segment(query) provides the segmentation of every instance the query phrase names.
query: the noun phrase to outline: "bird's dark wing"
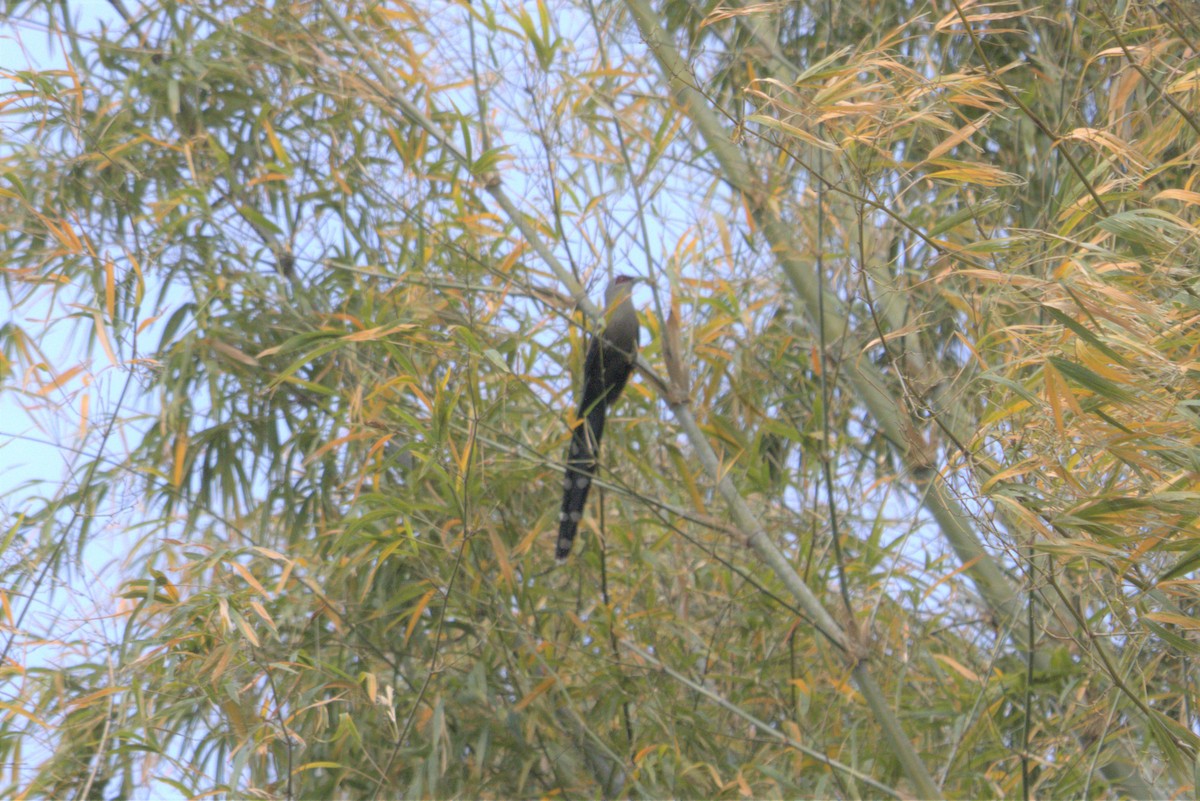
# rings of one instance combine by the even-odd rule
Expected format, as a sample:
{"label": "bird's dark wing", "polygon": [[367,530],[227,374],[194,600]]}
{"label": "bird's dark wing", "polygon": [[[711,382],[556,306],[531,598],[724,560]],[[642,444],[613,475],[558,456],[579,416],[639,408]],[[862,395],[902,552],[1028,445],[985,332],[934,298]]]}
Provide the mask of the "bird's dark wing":
{"label": "bird's dark wing", "polygon": [[589,491],[597,470],[599,450],[605,424],[607,409],[618,399],[632,372],[638,341],[638,327],[636,315],[630,306],[626,315],[613,315],[604,331],[591,339],[586,355],[582,390],[577,418],[567,458],[556,557],[560,562],[568,555],[581,520]]}

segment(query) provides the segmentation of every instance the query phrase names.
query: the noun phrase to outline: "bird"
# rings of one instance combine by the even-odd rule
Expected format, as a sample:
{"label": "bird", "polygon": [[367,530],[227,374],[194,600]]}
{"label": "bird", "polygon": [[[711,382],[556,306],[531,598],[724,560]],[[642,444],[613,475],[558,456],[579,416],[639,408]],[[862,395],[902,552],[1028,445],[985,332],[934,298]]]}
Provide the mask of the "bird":
{"label": "bird", "polygon": [[592,336],[586,353],[582,386],[577,416],[566,461],[555,561],[562,563],[570,553],[597,468],[600,443],[603,433],[607,411],[619,398],[632,372],[636,359],[640,329],[631,294],[636,278],[626,275],[618,275],[608,285],[605,295],[605,326],[599,333]]}

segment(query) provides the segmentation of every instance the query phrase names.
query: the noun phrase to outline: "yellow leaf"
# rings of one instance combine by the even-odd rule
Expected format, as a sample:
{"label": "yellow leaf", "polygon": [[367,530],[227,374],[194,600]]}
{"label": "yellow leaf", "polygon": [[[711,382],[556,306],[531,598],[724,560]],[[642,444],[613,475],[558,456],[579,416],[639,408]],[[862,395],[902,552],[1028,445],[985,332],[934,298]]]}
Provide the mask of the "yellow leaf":
{"label": "yellow leaf", "polygon": [[924,591],[922,595],[922,603],[933,595],[942,584],[946,583],[959,574],[964,573],[972,569],[982,558],[982,556],[975,556],[957,567],[945,575],[941,577]]}
{"label": "yellow leaf", "polygon": [[1200,631],[1200,620],[1189,616],[1163,612],[1148,612],[1146,617],[1157,622],[1170,625],[1174,625],[1187,630]]}
{"label": "yellow leaf", "polygon": [[1028,526],[1030,530],[1035,532],[1041,537],[1049,537],[1051,532],[1039,516],[1021,504],[1016,499],[1003,495],[994,495],[990,498],[997,507],[1002,506]]}
{"label": "yellow leaf", "polygon": [[227,668],[232,656],[233,650],[229,645],[225,645],[217,653],[219,656],[215,664],[208,673],[211,682],[215,684],[223,674]]}
{"label": "yellow leaf", "polygon": [[[137,279],[136,284],[136,289],[133,306],[140,307],[144,292],[144,279],[139,262],[135,256],[131,253],[126,252],[126,255],[136,274]],[[151,320],[158,319],[155,315]]]}
{"label": "yellow leaf", "polygon": [[1081,342],[1076,347],[1076,354],[1082,363],[1097,374],[1114,382],[1128,386],[1138,384],[1140,380],[1126,372],[1112,365],[1110,358]]}
{"label": "yellow leaf", "polygon": [[1193,205],[1200,205],[1200,193],[1182,189],[1166,189],[1155,195],[1152,200],[1156,201],[1163,200],[1178,200]]}
{"label": "yellow leaf", "polygon": [[80,698],[74,699],[67,704],[68,709],[81,707],[85,707],[94,701],[124,690],[129,688],[121,687],[108,687]]}
{"label": "yellow leaf", "polygon": [[1055,429],[1059,436],[1063,434],[1064,426],[1059,389],[1061,382],[1056,370],[1047,364],[1044,376],[1045,394],[1051,409]]}
{"label": "yellow leaf", "polygon": [[632,762],[637,765],[650,753],[660,749],[660,745],[655,744],[646,746],[639,750],[635,755]]}
{"label": "yellow leaf", "polygon": [[98,312],[93,312],[93,317],[95,324],[97,336],[110,362],[114,366],[118,366],[118,361],[108,338],[105,326]]}
{"label": "yellow leaf", "polygon": [[161,315],[154,315],[143,320],[136,329],[139,334],[159,319],[160,319]]}
{"label": "yellow leaf", "polygon": [[240,574],[246,582],[252,586],[260,595],[267,597],[268,593],[247,568],[236,561],[229,562],[230,566]]}
{"label": "yellow leaf", "polygon": [[244,353],[238,349],[220,340],[210,339],[209,343],[212,348],[218,352],[238,362],[251,367],[258,367],[259,363],[256,359]]}
{"label": "yellow leaf", "polygon": [[286,150],[279,139],[273,127],[268,119],[263,119],[263,127],[268,137],[276,158],[280,163],[285,164],[289,163],[288,155]]}
{"label": "yellow leaf", "polygon": [[235,734],[239,740],[245,740],[248,734],[245,720],[242,711],[236,702],[231,699],[221,701],[220,705],[222,709],[226,714],[228,720]]}
{"label": "yellow leaf", "polygon": [[176,438],[174,448],[174,458],[172,476],[172,486],[178,490],[182,485],[185,463],[185,459],[188,446],[188,439],[186,431],[179,434]]}
{"label": "yellow leaf", "polygon": [[285,563],[279,579],[276,584],[274,592],[277,594],[285,588],[290,578],[293,567],[293,563],[290,561],[285,562]]}
{"label": "yellow leaf", "polygon": [[947,152],[968,139],[990,121],[991,113],[984,113],[979,119],[960,128],[932,149],[927,157],[927,161],[932,161],[942,156]]}
{"label": "yellow leaf", "polygon": [[287,181],[289,176],[285,174],[276,172],[271,172],[256,177],[247,182],[247,187],[252,187],[262,183],[281,181]]}
{"label": "yellow leaf", "polygon": [[278,632],[277,628],[272,618],[260,602],[253,599],[249,604],[255,613],[271,628],[273,632],[277,634]]}
{"label": "yellow leaf", "polygon": [[383,338],[399,331],[412,329],[416,327],[415,324],[402,324],[389,327],[385,327],[381,326],[345,335],[341,339],[348,342],[373,341]]}
{"label": "yellow leaf", "polygon": [[84,369],[82,365],[78,365],[60,374],[48,383],[42,385],[37,394],[43,397],[58,388],[80,373]]}
{"label": "yellow leaf", "polygon": [[240,615],[236,615],[235,620],[236,624],[243,634],[254,646],[258,647],[260,644],[257,637],[247,621]]}
{"label": "yellow leaf", "polygon": [[980,682],[980,677],[976,673],[948,655],[943,654],[933,653],[932,656],[937,660],[969,680],[975,682]]}
{"label": "yellow leaf", "polygon": [[994,270],[967,268],[968,269],[955,270],[953,276],[969,278],[974,280],[1021,287],[1043,288],[1046,284],[1044,280],[1031,276],[1025,276],[1013,273],[1007,273]]}
{"label": "yellow leaf", "polygon": [[280,561],[287,561],[287,557],[276,551],[260,546],[253,546],[251,549],[273,560]]}
{"label": "yellow leaf", "polygon": [[776,130],[795,138],[813,147],[830,152],[836,152],[838,148],[803,129],[764,114],[752,114],[747,117],[745,121],[757,123],[766,128]]}
{"label": "yellow leaf", "polygon": [[1033,470],[1039,469],[1043,466],[1041,460],[1036,457],[1032,457],[998,472],[985,481],[980,487],[980,494],[986,494],[995,484],[1017,476],[1023,475]]}
{"label": "yellow leaf", "polygon": [[113,319],[115,306],[115,290],[114,267],[111,258],[106,258],[104,266],[105,278],[105,308],[109,319]]}
{"label": "yellow leaf", "polygon": [[1149,536],[1139,542],[1130,553],[1128,557],[1126,566],[1122,571],[1123,574],[1132,565],[1142,563],[1142,557],[1147,553],[1158,547],[1163,540],[1162,536]]}
{"label": "yellow leaf", "polygon": [[527,695],[523,698],[513,707],[513,711],[520,712],[539,696],[543,694],[556,683],[555,677],[551,676],[544,679]]}
{"label": "yellow leaf", "polygon": [[0,710],[6,710],[10,712],[24,717],[44,728],[50,728],[46,722],[20,707],[7,702],[0,702]]}
{"label": "yellow leaf", "polygon": [[374,673],[367,672],[363,675],[366,685],[366,692],[371,703],[376,703],[378,692],[378,680]]}
{"label": "yellow leaf", "polygon": [[498,564],[500,573],[509,588],[515,587],[515,578],[507,550],[494,528],[488,527],[488,533],[489,539]]}
{"label": "yellow leaf", "polygon": [[969,26],[977,37],[1002,33],[1012,32],[1014,29],[991,26],[979,26],[979,23],[992,22],[1022,17],[1032,13],[1032,9],[1002,12],[980,13],[960,15],[959,8],[964,9],[970,7],[974,3],[964,3],[958,8],[950,12],[935,24],[934,29],[940,33],[949,31],[954,33],[965,32],[965,28],[961,30],[953,25],[962,24]]}
{"label": "yellow leaf", "polygon": [[410,615],[410,619],[405,634],[405,643],[407,644],[421,616],[437,591],[435,587],[425,593],[417,602],[413,611]]}
{"label": "yellow leaf", "polygon": [[1200,68],[1189,72],[1172,82],[1167,89],[1168,93],[1191,92],[1200,87]]}
{"label": "yellow leaf", "polygon": [[326,443],[308,455],[304,460],[302,464],[307,466],[317,460],[327,452],[340,446],[348,442],[369,437],[375,434],[370,431],[362,431],[354,433],[348,434]]}
{"label": "yellow leaf", "polygon": [[1145,158],[1127,143],[1107,130],[1083,127],[1072,130],[1061,138],[1065,140],[1074,140],[1086,142],[1126,160],[1134,163],[1140,167],[1145,167]]}
{"label": "yellow leaf", "polygon": [[855,687],[846,679],[836,680],[833,684],[833,689],[839,692],[846,698],[856,703],[863,703],[863,697]]}
{"label": "yellow leaf", "polygon": [[748,783],[745,779],[741,770],[739,770],[736,775],[736,781],[738,785],[740,795],[744,797],[750,797],[753,793]]}
{"label": "yellow leaf", "polygon": [[995,187],[1017,185],[1023,181],[1020,177],[1003,171],[990,165],[979,163],[962,163],[957,166],[934,171],[929,173],[926,177],[932,180],[942,180],[957,183],[966,183],[989,187]]}

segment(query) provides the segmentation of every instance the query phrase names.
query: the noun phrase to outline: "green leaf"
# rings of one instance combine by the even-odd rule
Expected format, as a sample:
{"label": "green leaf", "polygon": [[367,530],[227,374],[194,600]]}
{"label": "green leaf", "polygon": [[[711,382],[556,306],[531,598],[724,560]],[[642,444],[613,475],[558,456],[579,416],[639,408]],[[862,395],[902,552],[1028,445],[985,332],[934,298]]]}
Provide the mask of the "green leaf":
{"label": "green leaf", "polygon": [[1050,356],[1046,359],[1057,370],[1076,384],[1097,394],[1123,404],[1129,404],[1137,401],[1137,394],[1122,387],[1109,380],[1102,377],[1083,365],[1055,356]]}

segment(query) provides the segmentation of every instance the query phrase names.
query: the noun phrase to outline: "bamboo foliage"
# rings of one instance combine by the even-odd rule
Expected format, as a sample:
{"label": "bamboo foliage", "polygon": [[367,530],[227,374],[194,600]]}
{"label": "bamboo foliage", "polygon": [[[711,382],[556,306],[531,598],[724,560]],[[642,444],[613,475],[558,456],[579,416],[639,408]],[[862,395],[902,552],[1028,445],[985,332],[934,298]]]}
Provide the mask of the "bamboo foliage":
{"label": "bamboo foliage", "polygon": [[[1192,793],[1196,741],[1191,680],[1198,504],[1195,391],[1196,51],[1200,20],[1184,3],[1027,8],[1018,4],[597,2],[344,4],[154,3],[86,32],[69,4],[13,3],[9,17],[54,31],[62,68],[9,69],[0,100],[12,144],[3,148],[0,229],[9,320],[0,331],[0,449],[20,469],[1,503],[4,796],[524,797],[529,796],[1162,796]],[[599,484],[572,561],[552,570],[553,532],[573,383],[596,311],[586,293],[614,271],[645,275],[643,368],[611,419]]]}

